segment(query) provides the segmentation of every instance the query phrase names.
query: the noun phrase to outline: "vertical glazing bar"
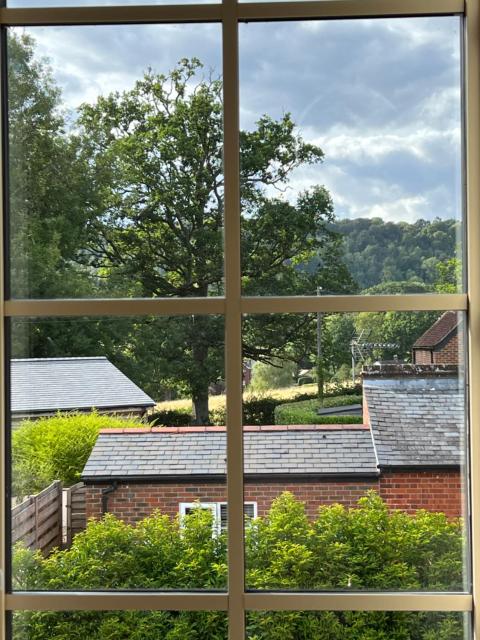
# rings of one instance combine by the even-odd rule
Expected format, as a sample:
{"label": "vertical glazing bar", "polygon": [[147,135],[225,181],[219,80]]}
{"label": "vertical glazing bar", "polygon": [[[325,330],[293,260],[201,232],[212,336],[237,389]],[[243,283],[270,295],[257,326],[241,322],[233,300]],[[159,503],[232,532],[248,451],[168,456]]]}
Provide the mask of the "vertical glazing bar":
{"label": "vertical glazing bar", "polygon": [[[4,400],[6,396],[5,385],[5,368],[4,363],[5,359],[4,314],[4,286],[5,258],[4,243],[5,231],[4,227],[6,219],[4,201],[5,195],[6,173],[5,159],[6,155],[5,143],[7,134],[6,127],[7,118],[6,109],[6,94],[5,89],[7,80],[6,75],[6,29],[0,26],[0,68],[1,72],[0,85],[0,104],[1,108],[0,123],[0,170],[0,251],[1,255],[0,260],[0,379],[1,383],[0,400],[0,528],[0,640],[5,640],[7,620],[5,596],[6,542],[6,511],[7,505],[4,497],[7,493],[6,489],[5,446],[6,421]],[[0,2],[0,6],[5,4]]]}
{"label": "vertical glazing bar", "polygon": [[225,213],[225,247],[226,351],[227,423],[227,477],[228,499],[228,552],[229,574],[229,640],[245,640],[244,594],[243,497],[243,454],[242,409],[241,273],[240,242],[240,196],[239,135],[239,75],[238,52],[238,28],[236,0],[224,0],[223,33],[224,139]]}
{"label": "vertical glazing bar", "polygon": [[480,5],[479,0],[467,0],[466,7],[466,155],[468,256],[469,336],[469,364],[471,455],[471,503],[472,525],[472,568],[474,607],[474,639],[480,640],[480,414],[480,307]]}

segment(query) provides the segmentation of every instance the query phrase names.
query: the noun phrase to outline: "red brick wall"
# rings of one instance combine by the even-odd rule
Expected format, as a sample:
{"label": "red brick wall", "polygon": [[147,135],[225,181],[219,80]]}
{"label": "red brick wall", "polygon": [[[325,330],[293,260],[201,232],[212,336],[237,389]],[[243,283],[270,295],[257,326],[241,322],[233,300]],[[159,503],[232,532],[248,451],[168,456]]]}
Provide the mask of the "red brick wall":
{"label": "red brick wall", "polygon": [[[221,484],[203,483],[187,484],[183,483],[169,484],[122,484],[113,492],[108,495],[108,511],[130,523],[134,523],[150,514],[156,509],[172,517],[178,514],[180,503],[198,500],[202,502],[226,502],[226,486]],[[308,517],[314,518],[320,505],[339,502],[348,507],[353,506],[370,489],[378,490],[378,480],[356,482],[349,481],[283,482],[246,482],[244,489],[244,498],[246,502],[256,502],[259,516],[266,515],[274,498],[285,491],[290,491],[306,504]],[[101,492],[104,485],[87,485],[86,490],[86,518],[101,517]]]}
{"label": "red brick wall", "polygon": [[[306,504],[307,513],[310,518],[314,518],[320,505],[338,503],[353,507],[369,488],[376,490],[392,509],[401,509],[411,513],[419,509],[445,512],[450,518],[462,515],[462,485],[459,471],[420,472],[384,471],[379,480],[364,480],[360,482],[343,481],[277,482],[246,482],[244,490],[245,502],[256,502],[259,516],[266,515],[275,497],[285,491],[290,491]],[[134,523],[150,514],[156,509],[172,517],[179,513],[179,503],[198,500],[202,502],[226,502],[226,486],[221,484],[203,483],[187,484],[183,483],[169,484],[122,484],[108,496],[108,511],[130,523]],[[101,514],[101,486],[89,485],[86,489],[86,516],[100,518]]]}
{"label": "red brick wall", "polygon": [[414,349],[413,352],[414,360],[414,364],[432,364],[432,351],[425,349]]}
{"label": "red brick wall", "polygon": [[454,332],[445,342],[441,344],[439,348],[434,350],[433,355],[433,360],[434,364],[461,364],[463,361],[463,341],[459,339],[458,332]]}
{"label": "red brick wall", "polygon": [[418,508],[446,513],[448,517],[457,517],[462,515],[463,489],[460,473],[456,471],[431,471],[414,472],[406,471],[384,471],[380,478],[380,495],[392,509],[400,509],[413,514]]}

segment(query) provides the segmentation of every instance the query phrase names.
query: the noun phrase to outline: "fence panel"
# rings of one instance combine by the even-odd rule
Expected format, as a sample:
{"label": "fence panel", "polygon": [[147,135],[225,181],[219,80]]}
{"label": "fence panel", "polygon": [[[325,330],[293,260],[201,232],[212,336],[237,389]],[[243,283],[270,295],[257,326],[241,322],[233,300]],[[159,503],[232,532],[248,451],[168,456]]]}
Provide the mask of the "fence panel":
{"label": "fence panel", "polygon": [[12,509],[12,544],[22,541],[27,548],[40,550],[46,556],[53,547],[62,545],[62,486],[60,481],[54,481],[51,485],[37,494],[29,497],[20,504]]}

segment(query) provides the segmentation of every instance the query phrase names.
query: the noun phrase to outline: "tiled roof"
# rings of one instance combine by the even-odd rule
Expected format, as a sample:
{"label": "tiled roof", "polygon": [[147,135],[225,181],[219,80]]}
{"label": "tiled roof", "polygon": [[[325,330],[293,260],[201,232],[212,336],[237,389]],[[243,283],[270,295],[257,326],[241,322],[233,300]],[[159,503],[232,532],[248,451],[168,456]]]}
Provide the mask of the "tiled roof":
{"label": "tiled roof", "polygon": [[455,311],[447,311],[421,336],[417,339],[413,345],[413,349],[422,348],[432,349],[438,345],[456,328],[460,321],[461,316]]}
{"label": "tiled roof", "polygon": [[116,367],[104,357],[78,358],[15,359],[11,361],[11,405],[13,413],[46,412],[59,410],[125,408],[132,407],[147,407],[155,405],[154,401]]}
{"label": "tiled roof", "polygon": [[459,465],[462,461],[464,430],[464,395],[458,387],[457,379],[430,379],[401,380],[394,380],[374,380],[366,382],[364,389],[374,441],[380,466],[426,466]]}
{"label": "tiled roof", "polygon": [[[148,432],[112,433],[102,432],[83,471],[82,479],[117,478],[205,475],[224,475],[226,470],[226,431],[220,428],[184,429],[159,429]],[[245,430],[244,443],[245,473],[258,475],[283,474],[323,474],[327,475],[360,473],[377,474],[375,455],[369,430],[359,425],[350,425],[333,429],[329,425],[325,428],[308,426],[291,429],[277,427]]]}

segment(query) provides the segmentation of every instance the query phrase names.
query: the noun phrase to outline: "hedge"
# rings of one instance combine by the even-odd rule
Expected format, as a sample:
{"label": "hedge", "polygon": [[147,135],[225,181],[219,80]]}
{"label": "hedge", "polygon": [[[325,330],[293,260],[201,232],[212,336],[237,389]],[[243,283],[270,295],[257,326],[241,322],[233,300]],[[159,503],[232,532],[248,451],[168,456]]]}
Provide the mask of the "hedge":
{"label": "hedge", "polygon": [[20,497],[38,492],[55,480],[61,480],[64,486],[69,486],[77,482],[94,446],[98,433],[101,429],[133,427],[146,427],[139,419],[121,418],[95,412],[89,413],[59,413],[52,417],[23,421],[12,433],[12,481],[13,495]]}
{"label": "hedge", "polygon": [[[276,407],[274,415],[275,424],[336,424],[361,424],[363,420],[362,416],[355,416],[343,415],[335,416],[333,415],[321,416],[317,412],[320,406],[318,399],[297,402],[284,404]],[[362,395],[344,395],[342,396],[330,397],[324,398],[323,407],[326,408],[362,403]]]}
{"label": "hedge", "polygon": [[[294,403],[289,399],[274,397],[268,395],[248,396],[243,401],[243,423],[247,425],[270,425],[275,424],[275,411],[277,406],[296,403],[309,400],[314,401],[317,395],[313,392],[298,394]],[[149,415],[148,420],[158,425],[173,426],[187,426],[192,424],[193,418],[191,411],[187,409],[157,411]],[[325,395],[325,403],[334,398],[349,396],[350,400],[346,404],[358,403],[358,393],[361,392],[361,386],[357,385],[354,387],[346,385],[331,385],[329,390]],[[211,410],[209,414],[210,423],[214,425],[226,425],[226,410],[224,405]],[[334,402],[329,406],[336,406]]]}
{"label": "hedge", "polygon": [[[357,508],[348,509],[340,505],[321,507],[314,522],[306,517],[304,504],[287,491],[275,500],[267,517],[251,520],[246,529],[246,577],[248,589],[321,590],[458,591],[463,589],[462,521],[448,521],[445,515],[420,511],[414,516],[398,511],[391,512],[373,491],[360,500]],[[86,531],[76,536],[70,549],[56,552],[46,559],[21,547],[16,547],[13,567],[14,589],[24,590],[159,589],[226,589],[227,573],[225,535],[212,536],[211,512],[196,510],[181,523],[157,512],[133,527],[108,514],[100,521],[90,521]],[[227,640],[226,616],[219,612],[30,612],[14,613],[15,640],[124,640],[184,640]],[[256,640],[463,640],[462,618],[458,613],[439,614],[398,612],[253,612],[248,615],[248,639]]]}

